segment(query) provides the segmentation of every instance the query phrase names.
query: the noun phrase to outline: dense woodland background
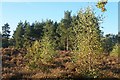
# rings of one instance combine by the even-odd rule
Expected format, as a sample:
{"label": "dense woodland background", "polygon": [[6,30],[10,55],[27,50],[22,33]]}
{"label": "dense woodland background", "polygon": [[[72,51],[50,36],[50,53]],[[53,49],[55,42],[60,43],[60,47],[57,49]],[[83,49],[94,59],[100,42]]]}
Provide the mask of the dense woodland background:
{"label": "dense woodland background", "polygon": [[[31,24],[26,20],[25,22],[20,21],[17,26],[12,37],[10,39],[10,30],[9,23],[4,24],[2,27],[2,44],[3,50],[2,48],[3,56],[2,54],[3,66],[3,76],[9,78],[15,78],[19,76],[19,78],[28,77],[26,74],[22,74],[26,71],[21,72],[21,74],[18,70],[19,74],[14,71],[16,66],[19,70],[23,69],[22,70],[26,69],[27,71],[26,72],[31,72],[31,71],[35,74],[29,74],[29,77],[35,78],[46,78],[44,77],[51,78],[63,78],[76,77],[81,78],[79,77],[98,78],[102,78],[111,77],[120,78],[118,74],[119,74],[119,70],[118,66],[120,66],[118,62],[118,56],[119,38],[118,34],[107,34],[104,36],[102,31],[100,30],[101,28],[100,24],[103,22],[103,15],[98,15],[96,16],[95,12],[89,7],[85,8],[87,9],[81,9],[77,14],[77,15],[72,16],[71,13],[73,11],[65,11],[64,14],[64,18],[62,18],[60,22],[55,22],[50,19],[41,22],[37,21],[36,21]],[[34,73],[35,70],[39,71],[39,75]],[[112,68],[114,68],[115,73],[113,72],[111,73]],[[7,72],[7,69],[12,69],[11,71]],[[102,71],[103,68],[109,71]],[[14,65],[15,66],[10,66],[10,64]],[[66,71],[64,72],[60,73],[62,72],[60,71]],[[106,8],[102,8],[104,9],[103,12]],[[11,73],[12,74],[7,74],[7,73]],[[19,67],[21,64],[21,68]]]}
{"label": "dense woodland background", "polygon": [[[104,17],[101,15],[95,16],[95,12],[93,11],[89,8],[85,9],[87,10],[80,10],[78,14],[73,16],[71,16],[71,12],[73,11],[65,11],[64,14],[64,18],[58,23],[53,21],[49,19],[45,21],[39,22],[40,21],[36,21],[30,25],[30,23],[26,21],[24,22],[20,21],[17,26],[16,30],[15,30],[13,35],[12,38],[8,38],[10,37],[10,28],[8,23],[4,24],[4,26],[2,26],[2,35],[3,39],[2,40],[2,47],[4,48],[9,47],[22,48],[27,48],[32,45],[35,41],[42,43],[43,41],[47,43],[50,42],[51,45],[57,50],[78,50],[78,46],[79,48],[81,45],[82,49],[84,46],[82,46],[83,44],[95,46],[93,50],[95,50],[95,47],[100,48],[98,49],[103,48],[103,53],[111,54],[109,53],[112,51],[114,46],[117,45],[118,39],[118,34],[106,34],[104,37],[103,33],[105,33],[100,30],[100,24],[101,24]],[[81,42],[84,41],[86,42]]]}

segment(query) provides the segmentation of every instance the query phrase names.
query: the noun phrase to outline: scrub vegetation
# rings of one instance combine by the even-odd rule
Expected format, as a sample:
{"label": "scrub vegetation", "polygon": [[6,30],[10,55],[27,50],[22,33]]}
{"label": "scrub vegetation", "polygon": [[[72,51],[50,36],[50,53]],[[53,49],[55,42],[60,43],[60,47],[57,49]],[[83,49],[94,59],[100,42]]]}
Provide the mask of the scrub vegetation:
{"label": "scrub vegetation", "polygon": [[31,24],[27,21],[24,22],[20,21],[17,26],[16,30],[15,30],[13,35],[12,38],[9,38],[10,34],[10,28],[8,23],[2,26],[2,30],[3,32],[1,33],[2,37],[2,55],[1,53],[2,59],[2,75],[3,79],[18,79],[29,78],[33,79],[38,78],[43,79],[41,78],[55,79],[60,78],[58,79],[79,78],[120,78],[120,62],[118,61],[119,53],[119,34],[106,34],[104,37],[102,30],[100,30],[103,19],[104,18],[100,15],[96,15],[94,11],[94,10],[89,7],[85,8],[87,9],[81,9],[77,14],[77,15],[72,16],[70,11],[65,11],[64,14],[64,18],[62,18],[60,22],[55,22],[49,19],[45,21],[40,22],[36,21]]}

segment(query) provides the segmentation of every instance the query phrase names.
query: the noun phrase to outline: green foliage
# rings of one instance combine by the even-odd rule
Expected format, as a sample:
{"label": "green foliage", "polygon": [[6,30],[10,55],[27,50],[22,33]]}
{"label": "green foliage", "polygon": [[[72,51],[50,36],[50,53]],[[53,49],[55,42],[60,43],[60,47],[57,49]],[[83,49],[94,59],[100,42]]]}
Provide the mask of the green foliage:
{"label": "green foliage", "polygon": [[5,23],[3,27],[2,25],[2,37],[5,38],[9,38],[10,34],[10,29],[9,31],[10,28],[8,23],[6,23],[6,25]]}
{"label": "green foliage", "polygon": [[43,63],[45,60],[45,62],[49,61],[53,61],[52,60],[56,53],[54,46],[54,44],[49,37],[45,34],[42,39],[41,42],[41,49],[42,51],[41,56]]}
{"label": "green foliage", "polygon": [[98,78],[99,77],[98,73],[99,74],[97,70],[95,69],[91,69],[93,70],[88,71],[85,73],[83,75],[88,78]]}
{"label": "green foliage", "polygon": [[32,33],[32,29],[30,25],[30,24],[25,21],[24,26],[25,24],[24,29],[24,46],[23,44],[24,47],[31,46],[32,42],[31,43]]}
{"label": "green foliage", "polygon": [[38,66],[37,63],[41,62],[41,55],[40,57],[41,53],[40,42],[39,41],[35,41],[32,46],[27,48],[27,53],[25,57],[25,59],[26,57],[28,61],[27,65],[31,68],[36,68]]}
{"label": "green foliage", "polygon": [[45,35],[49,36],[50,39],[53,39],[54,38],[54,34],[53,29],[54,28],[53,21],[51,20],[47,20],[45,24],[45,26],[43,26],[43,32],[44,30],[43,35]]}
{"label": "green foliage", "polygon": [[105,12],[106,10],[105,5],[106,5],[108,0],[100,0],[99,2],[98,0],[97,6],[96,4],[97,8],[100,8],[102,12]]}
{"label": "green foliage", "polygon": [[102,49],[101,44],[100,36],[101,30],[98,28],[100,27],[99,24],[99,20],[95,15],[92,10],[88,7],[85,11],[81,10],[78,14],[78,19],[76,20],[77,26],[75,23],[73,28],[76,38],[75,43],[76,43],[75,45],[77,50],[81,53],[87,54],[90,53],[99,53],[101,50]]}
{"label": "green foliage", "polygon": [[[18,48],[25,48],[27,49],[27,53],[25,56],[25,60],[27,60],[27,65],[30,69],[34,69],[49,70],[49,66],[55,66],[59,66],[58,70],[62,68],[62,67],[69,71],[71,71],[76,72],[76,73],[88,78],[97,78],[99,75],[98,69],[96,66],[98,61],[101,62],[100,58],[101,59],[103,60],[103,58],[100,53],[102,53],[104,49],[105,54],[106,53],[110,53],[111,56],[118,56],[118,48],[119,48],[117,43],[118,35],[114,35],[108,34],[104,37],[101,33],[100,26],[101,17],[96,17],[94,11],[89,7],[87,8],[79,11],[77,15],[73,16],[71,16],[71,12],[67,11],[64,13],[64,17],[59,23],[55,22],[55,23],[51,20],[47,20],[44,22],[34,22],[31,26],[30,23],[26,21],[23,23],[24,22],[19,22],[15,31],[14,32],[13,38],[9,39],[10,45],[15,45],[17,49]],[[8,24],[4,24],[6,25],[2,27],[3,29],[3,43],[4,47],[8,47],[8,40],[10,31],[9,30]],[[105,11],[105,6],[107,2],[98,2],[98,3],[97,7],[102,9],[102,11]],[[61,53],[57,55],[58,61],[54,58],[58,52],[55,50],[59,50]],[[60,51],[62,50],[70,50],[67,52],[71,54],[63,54],[67,51]],[[55,63],[51,65],[50,64],[50,62]],[[63,56],[67,58],[64,60]],[[58,57],[62,55],[62,58]],[[14,44],[11,42],[15,42]],[[68,63],[64,65],[64,63]],[[55,61],[52,60],[55,59]]]}
{"label": "green foliage", "polygon": [[5,48],[9,46],[9,42],[10,30],[9,31],[10,28],[8,23],[6,23],[6,25],[5,23],[3,27],[2,25],[2,47]]}
{"label": "green foliage", "polygon": [[45,26],[43,26],[43,32],[42,41],[44,38],[48,40],[46,41],[50,41],[50,44],[55,47],[53,48],[55,49],[57,45],[56,42],[57,41],[56,38],[56,30],[57,24],[55,22],[54,24],[52,20],[48,20],[45,22]]}
{"label": "green foliage", "polygon": [[106,34],[105,37],[100,38],[102,39],[102,44],[104,52],[104,53],[109,54],[110,54],[110,53],[113,49],[113,48],[117,42],[118,38],[118,35],[108,34]]}
{"label": "green foliage", "polygon": [[75,42],[74,46],[73,55],[73,61],[77,63],[78,63],[79,67],[77,68],[78,72],[79,72],[84,75],[90,77],[88,76],[93,77],[97,77],[97,68],[95,68],[95,65],[97,61],[98,54],[102,53],[102,46],[100,36],[101,36],[101,32],[99,24],[100,24],[99,22],[99,18],[96,17],[94,12],[93,12],[91,8],[88,7],[86,10],[80,10],[77,16],[77,17],[74,18],[73,29],[76,38],[74,42]]}
{"label": "green foliage", "polygon": [[31,25],[31,33],[32,31],[31,36],[37,40],[42,39],[43,33],[44,35],[43,27],[45,26],[45,22],[43,20],[41,23],[36,21]]}
{"label": "green foliage", "polygon": [[12,38],[10,38],[9,41],[9,47],[11,47],[15,46],[15,40]]}
{"label": "green foliage", "polygon": [[40,42],[39,41],[35,41],[33,45],[31,45],[33,46],[28,48],[28,54],[27,52],[26,57],[28,60],[28,66],[31,67],[32,65],[33,68],[40,67],[40,63],[41,65],[42,63],[45,64],[47,62],[53,61],[52,60],[54,57],[56,53],[55,49],[54,51],[54,46],[53,46],[51,41],[47,35],[45,34]]}
{"label": "green foliage", "polygon": [[71,24],[72,20],[71,16],[71,12],[67,11],[64,13],[64,19],[62,19],[60,24],[59,25],[57,29],[57,32],[59,36],[58,35],[58,39],[59,43],[58,41],[58,47],[63,50],[70,50],[72,45],[71,45],[73,37],[72,39],[73,35],[72,34],[72,25]]}
{"label": "green foliage", "polygon": [[113,48],[113,49],[110,54],[110,56],[116,56],[116,58],[119,54],[118,49],[119,51],[119,47],[117,43]]}
{"label": "green foliage", "polygon": [[16,46],[15,44],[16,48],[22,48],[24,43],[24,39],[23,35],[24,35],[23,23],[21,21],[20,24],[19,22],[15,32],[14,33],[13,37],[15,40]]}

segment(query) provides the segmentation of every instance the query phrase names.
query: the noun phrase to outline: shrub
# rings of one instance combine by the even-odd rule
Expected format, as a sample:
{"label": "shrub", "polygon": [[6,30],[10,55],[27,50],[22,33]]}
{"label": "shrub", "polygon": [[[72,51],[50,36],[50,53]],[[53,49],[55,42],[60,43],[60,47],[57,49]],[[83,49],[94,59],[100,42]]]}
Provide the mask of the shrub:
{"label": "shrub", "polygon": [[42,59],[42,62],[47,62],[52,61],[53,58],[56,54],[55,47],[54,49],[54,44],[51,40],[47,35],[44,35],[41,41],[41,55],[40,55]]}
{"label": "shrub", "polygon": [[27,65],[32,68],[36,68],[41,67],[41,64],[46,64],[48,62],[52,61],[52,60],[56,53],[56,50],[55,52],[53,45],[52,47],[52,43],[47,36],[44,36],[42,40],[40,41],[35,41],[32,46],[27,49],[27,53],[25,57],[25,59],[26,57],[28,61]]}
{"label": "shrub", "polygon": [[118,52],[119,54],[118,49],[118,44],[116,44],[113,48],[112,52],[111,52],[110,56],[118,56]]}

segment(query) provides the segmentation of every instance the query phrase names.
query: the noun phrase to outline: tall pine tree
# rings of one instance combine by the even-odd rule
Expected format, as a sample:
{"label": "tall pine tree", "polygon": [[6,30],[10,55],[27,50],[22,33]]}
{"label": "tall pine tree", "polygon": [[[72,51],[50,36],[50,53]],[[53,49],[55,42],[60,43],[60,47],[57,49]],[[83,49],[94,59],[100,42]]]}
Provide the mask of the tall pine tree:
{"label": "tall pine tree", "polygon": [[15,44],[16,48],[22,48],[24,43],[24,33],[23,22],[19,22],[17,26],[16,31],[14,31],[14,33],[13,37],[15,40]]}
{"label": "tall pine tree", "polygon": [[24,47],[31,46],[32,36],[32,29],[30,25],[30,23],[26,22],[25,23],[26,25],[24,27]]}
{"label": "tall pine tree", "polygon": [[62,19],[57,29],[57,33],[59,34],[58,39],[59,37],[59,41],[58,45],[59,43],[59,48],[61,48],[63,50],[70,50],[70,45],[71,41],[70,43],[71,39],[71,29],[72,31],[71,24],[71,20],[72,22],[71,16],[71,12],[67,11],[64,13],[64,19]]}
{"label": "tall pine tree", "polygon": [[3,27],[2,25],[2,47],[4,48],[9,46],[9,42],[10,30],[9,31],[10,28],[8,23],[6,23],[6,25],[5,23]]}

